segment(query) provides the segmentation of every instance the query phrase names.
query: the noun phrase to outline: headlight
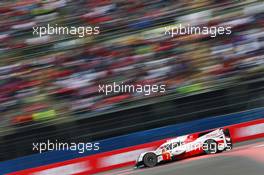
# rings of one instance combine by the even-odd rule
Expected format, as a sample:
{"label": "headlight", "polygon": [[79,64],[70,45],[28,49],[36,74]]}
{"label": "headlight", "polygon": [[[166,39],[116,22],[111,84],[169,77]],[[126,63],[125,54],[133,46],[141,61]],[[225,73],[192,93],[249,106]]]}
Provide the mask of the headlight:
{"label": "headlight", "polygon": [[136,161],[139,162],[142,160],[143,154],[141,153],[138,157]]}
{"label": "headlight", "polygon": [[136,160],[136,162],[139,162],[140,159],[140,155],[139,155]]}

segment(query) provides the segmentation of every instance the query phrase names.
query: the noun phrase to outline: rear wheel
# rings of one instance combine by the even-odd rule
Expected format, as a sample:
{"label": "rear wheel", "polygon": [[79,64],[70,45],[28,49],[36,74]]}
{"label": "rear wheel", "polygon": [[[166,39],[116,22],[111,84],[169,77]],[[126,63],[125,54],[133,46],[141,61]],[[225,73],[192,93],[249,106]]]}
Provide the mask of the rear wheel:
{"label": "rear wheel", "polygon": [[233,147],[232,141],[227,141],[227,148],[226,146],[225,151],[230,151]]}
{"label": "rear wheel", "polygon": [[233,145],[231,137],[229,130],[230,129],[226,129],[225,128],[224,133],[226,137],[227,148],[226,146],[225,150],[227,151],[231,150],[233,147]]}
{"label": "rear wheel", "polygon": [[206,154],[214,154],[220,151],[218,149],[218,143],[214,140],[210,139],[206,141],[205,142],[203,146],[203,149]]}
{"label": "rear wheel", "polygon": [[146,153],[143,158],[143,162],[146,167],[152,167],[156,166],[157,162],[157,157],[155,153]]}

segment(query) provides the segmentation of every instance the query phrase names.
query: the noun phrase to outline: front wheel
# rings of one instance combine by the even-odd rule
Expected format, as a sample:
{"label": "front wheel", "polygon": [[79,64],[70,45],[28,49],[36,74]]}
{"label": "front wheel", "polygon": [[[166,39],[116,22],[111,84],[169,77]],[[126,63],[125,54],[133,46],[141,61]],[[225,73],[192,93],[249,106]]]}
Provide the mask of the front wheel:
{"label": "front wheel", "polygon": [[156,166],[158,159],[157,161],[157,157],[155,153],[146,153],[143,158],[143,162],[146,167],[152,167]]}

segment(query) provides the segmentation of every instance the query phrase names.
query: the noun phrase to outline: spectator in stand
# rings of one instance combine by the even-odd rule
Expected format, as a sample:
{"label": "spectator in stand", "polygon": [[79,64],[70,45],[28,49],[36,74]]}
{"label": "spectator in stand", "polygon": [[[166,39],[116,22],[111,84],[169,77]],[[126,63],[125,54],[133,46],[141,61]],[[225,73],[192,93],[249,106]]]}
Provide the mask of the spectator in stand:
{"label": "spectator in stand", "polygon": [[[260,5],[250,6],[245,2],[243,10],[234,8],[237,5],[227,0],[217,4],[212,1],[202,1],[196,4],[181,0],[165,0],[143,1],[131,0],[127,1],[115,0],[94,0],[90,1],[52,0],[47,1],[31,0],[30,1],[0,2],[0,42],[0,55],[1,59],[0,72],[1,88],[0,95],[2,119],[3,123],[15,124],[27,122],[38,122],[59,117],[73,117],[80,113],[88,114],[110,110],[124,103],[171,93],[178,95],[200,91],[211,88],[218,85],[222,82],[236,82],[245,77],[251,75],[255,76],[263,72],[263,13],[257,10]],[[183,19],[187,20],[186,15],[195,13],[191,10],[202,6],[201,11],[211,11],[214,15],[209,16],[203,25],[207,26],[214,25],[232,24],[232,33],[229,37],[219,36],[213,39],[208,36],[179,36],[172,38],[164,35],[164,30],[155,30],[164,27],[159,24],[170,24]],[[65,36],[48,36],[38,37],[32,35],[32,27],[46,25],[47,23],[79,26],[92,25],[100,26],[102,33],[88,41],[84,38],[72,38]],[[166,84],[166,94],[151,94],[147,96],[136,93],[119,93],[107,95],[98,93],[98,84],[109,84],[115,82],[133,84]],[[234,7],[233,12],[227,11],[228,15],[221,15],[227,6]],[[213,7],[219,7],[222,11]],[[147,35],[148,31],[153,33]]]}

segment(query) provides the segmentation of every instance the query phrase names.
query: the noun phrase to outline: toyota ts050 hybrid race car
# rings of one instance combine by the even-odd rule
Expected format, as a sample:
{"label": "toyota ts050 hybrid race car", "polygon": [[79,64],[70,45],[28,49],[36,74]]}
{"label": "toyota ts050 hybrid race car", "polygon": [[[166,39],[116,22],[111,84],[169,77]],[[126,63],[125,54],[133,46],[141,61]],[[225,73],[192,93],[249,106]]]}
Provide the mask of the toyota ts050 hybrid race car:
{"label": "toyota ts050 hybrid race car", "polygon": [[213,154],[224,151],[231,150],[232,148],[232,141],[228,129],[223,129],[221,128],[219,129],[203,132],[196,134],[192,134],[178,137],[171,139],[167,141],[156,149],[157,150],[141,153],[136,161],[136,168],[143,167],[153,167],[158,164],[169,161],[182,159],[196,155],[205,154]]}

